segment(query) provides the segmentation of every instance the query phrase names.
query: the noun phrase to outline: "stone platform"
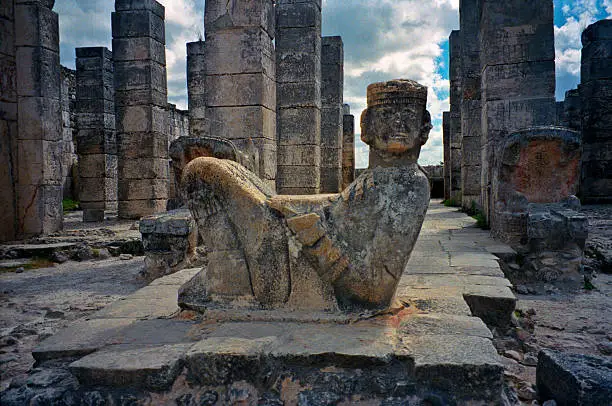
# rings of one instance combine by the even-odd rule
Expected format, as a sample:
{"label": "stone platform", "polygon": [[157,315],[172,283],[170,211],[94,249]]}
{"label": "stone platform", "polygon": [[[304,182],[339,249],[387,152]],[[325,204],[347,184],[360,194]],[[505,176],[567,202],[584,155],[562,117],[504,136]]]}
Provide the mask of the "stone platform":
{"label": "stone platform", "polygon": [[74,396],[89,396],[94,391],[104,397],[120,391],[155,404],[255,404],[273,405],[292,404],[308,405],[343,404],[414,404],[425,399],[437,404],[499,403],[502,395],[503,367],[491,341],[492,335],[481,318],[491,325],[502,325],[509,321],[516,302],[493,254],[512,255],[510,249],[490,239],[485,232],[474,228],[473,219],[433,203],[412,258],[402,278],[393,309],[386,313],[350,319],[324,314],[251,311],[232,317],[218,313],[201,316],[190,312],[180,312],[176,303],[179,286],[197,273],[199,269],[187,269],[157,280],[145,288],[42,342],[33,354],[39,364],[63,360],[80,384]]}

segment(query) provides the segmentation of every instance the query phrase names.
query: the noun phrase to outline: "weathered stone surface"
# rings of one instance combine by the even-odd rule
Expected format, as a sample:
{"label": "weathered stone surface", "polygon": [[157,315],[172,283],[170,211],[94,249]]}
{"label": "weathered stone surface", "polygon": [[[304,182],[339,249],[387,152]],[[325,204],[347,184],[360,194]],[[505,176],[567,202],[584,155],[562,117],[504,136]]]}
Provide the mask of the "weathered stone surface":
{"label": "weathered stone surface", "polygon": [[[117,48],[119,58],[115,60],[114,73],[114,83],[116,91],[116,113],[118,164],[118,209],[120,218],[137,218],[155,213],[160,206],[165,208],[164,201],[169,198],[168,162],[162,170],[155,166],[160,161],[150,158],[160,158],[167,159],[170,127],[167,100],[167,85],[164,49],[165,43],[164,7],[155,2],[124,1],[116,5],[112,18],[113,48]],[[139,165],[148,166],[149,170],[144,173],[134,173],[128,163],[136,155],[142,159],[137,161]],[[132,161],[131,166],[136,165],[136,161]]]}
{"label": "weathered stone surface", "polygon": [[187,85],[188,95],[189,115],[191,135],[198,137],[208,135],[208,124],[206,120],[206,88],[205,84],[206,76],[206,64],[207,60],[205,50],[206,46],[204,40],[195,42],[187,43]]}
{"label": "weathered stone surface", "polygon": [[601,20],[591,25],[583,32],[582,37],[583,48],[582,52],[581,83],[579,88],[582,119],[581,126],[583,134],[584,151],[582,165],[581,199],[585,202],[612,202],[612,180],[610,176],[612,161],[603,151],[609,151],[612,147],[612,110],[610,106],[612,101],[612,48],[612,25],[609,20]]}
{"label": "weathered stone surface", "polygon": [[[305,1],[301,2],[278,2],[275,7],[277,23],[276,44],[276,56],[278,123],[277,133],[279,142],[279,152],[278,173],[276,185],[278,193],[291,194],[297,191],[319,193],[321,177],[321,139],[323,121],[321,113],[322,98],[321,33],[321,4],[317,1]],[[289,154],[287,151],[297,147],[301,150],[300,154]],[[295,180],[296,170],[307,175]],[[312,157],[309,163],[305,163],[301,156],[306,155]]]}
{"label": "weathered stone surface", "polygon": [[[354,182],[341,195],[294,198],[275,195],[255,176],[232,162],[209,158],[199,158],[188,165],[183,177],[190,208],[208,249],[214,253],[232,251],[231,257],[221,256],[213,269],[198,276],[183,288],[178,302],[185,308],[204,309],[211,300],[245,298],[273,307],[293,306],[299,309],[314,305],[294,295],[302,289],[318,292],[317,306],[332,310],[339,306],[347,312],[358,308],[384,307],[388,305],[417,236],[428,203],[429,187],[426,177],[415,165],[421,145],[425,143],[431,126],[425,106],[427,89],[411,81],[393,81],[372,85],[368,90],[369,108],[362,118],[364,140],[372,146],[374,158],[372,168]],[[250,275],[250,282],[240,294],[230,287],[240,278],[237,274]],[[399,222],[404,224],[391,230],[384,225]],[[370,216],[371,207],[377,207],[377,216]],[[398,121],[388,120],[389,114],[397,115]],[[398,199],[405,201],[400,205],[389,203]],[[306,187],[297,183],[292,187]],[[398,132],[407,135],[394,136]],[[318,238],[311,238],[314,232]]]}
{"label": "weathered stone surface", "polygon": [[355,178],[355,117],[350,114],[350,107],[348,104],[344,104],[343,127],[342,161],[342,190],[346,188],[349,184],[353,182]]}
{"label": "weathered stone surface", "polygon": [[539,352],[537,370],[537,383],[538,393],[543,400],[553,399],[560,405],[591,405],[606,404],[612,396],[612,365],[609,359],[594,356],[566,353],[549,350]]}

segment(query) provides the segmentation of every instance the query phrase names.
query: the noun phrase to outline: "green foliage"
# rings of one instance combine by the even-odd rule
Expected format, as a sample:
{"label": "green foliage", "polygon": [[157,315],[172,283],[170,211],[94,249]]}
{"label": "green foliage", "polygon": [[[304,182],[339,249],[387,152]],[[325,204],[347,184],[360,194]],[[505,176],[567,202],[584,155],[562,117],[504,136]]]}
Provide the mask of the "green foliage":
{"label": "green foliage", "polygon": [[64,199],[62,202],[63,210],[64,212],[75,211],[79,209],[80,207],[79,202],[71,199]]}
{"label": "green foliage", "polygon": [[586,278],[585,276],[584,281],[584,289],[588,291],[595,290],[596,288],[591,281],[590,278]]}
{"label": "green foliage", "polygon": [[484,214],[479,210],[475,201],[472,201],[469,209],[464,209],[464,212],[473,218],[477,221],[477,227],[485,230],[489,230],[489,226],[486,218]]}
{"label": "green foliage", "polygon": [[460,207],[460,203],[459,203],[453,198],[442,201],[445,207]]}

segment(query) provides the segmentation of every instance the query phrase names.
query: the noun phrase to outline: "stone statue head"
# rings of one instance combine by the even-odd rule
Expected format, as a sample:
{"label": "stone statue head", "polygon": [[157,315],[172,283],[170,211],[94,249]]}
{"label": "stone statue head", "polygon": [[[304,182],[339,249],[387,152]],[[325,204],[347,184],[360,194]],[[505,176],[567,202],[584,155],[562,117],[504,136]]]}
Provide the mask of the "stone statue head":
{"label": "stone statue head", "polygon": [[376,83],[369,85],[367,91],[367,101],[368,107],[361,115],[362,140],[379,153],[387,155],[400,156],[410,153],[418,158],[421,146],[427,142],[430,131],[432,127],[430,115],[426,108],[427,98],[427,87],[421,85],[414,81],[400,79],[386,82]]}

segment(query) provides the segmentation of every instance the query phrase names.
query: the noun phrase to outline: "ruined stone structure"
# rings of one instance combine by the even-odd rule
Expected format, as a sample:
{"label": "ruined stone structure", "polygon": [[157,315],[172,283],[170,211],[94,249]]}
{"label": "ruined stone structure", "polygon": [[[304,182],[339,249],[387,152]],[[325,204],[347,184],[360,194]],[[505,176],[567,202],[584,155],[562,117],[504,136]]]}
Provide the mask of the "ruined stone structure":
{"label": "ruined stone structure", "polygon": [[[200,60],[205,66],[206,73],[204,94],[206,99],[205,107],[208,129],[205,134],[230,140],[242,151],[246,151],[251,144],[256,145],[260,160],[258,176],[270,186],[274,188],[277,168],[276,113],[276,78],[275,53],[273,42],[275,31],[274,6],[272,0],[260,0],[247,2],[234,0],[210,0],[205,3],[205,60]],[[200,119],[202,112],[195,114]]]}
{"label": "ruined stone structure", "polygon": [[[496,184],[500,175],[494,172],[498,168],[502,149],[509,135],[517,130],[539,125],[549,125],[555,122],[556,113],[555,96],[555,57],[553,23],[553,3],[547,0],[528,2],[511,0],[502,2],[486,1],[482,3],[480,26],[480,54],[482,65],[482,132],[483,136],[482,171],[483,197],[486,202],[483,208],[493,230],[504,226],[495,219],[495,206],[499,198],[493,194],[499,189]],[[487,194],[483,193],[486,185]]]}
{"label": "ruined stone structure", "polygon": [[59,230],[63,225],[62,198],[62,112],[60,100],[60,75],[58,15],[52,11],[54,1],[36,2],[4,2],[0,12],[2,32],[0,69],[2,73],[0,113],[0,163],[3,169],[0,175],[0,184],[2,188],[2,212],[0,219],[0,240],[11,240]]}
{"label": "ruined stone structure", "polygon": [[443,170],[444,184],[444,200],[446,201],[450,200],[451,196],[451,151],[450,128],[450,112],[443,112],[443,154],[444,166]]}
{"label": "ruined stone structure", "polygon": [[417,163],[421,147],[427,140],[431,126],[429,113],[425,110],[428,89],[412,81],[399,80],[369,85],[368,90],[368,109],[362,114],[362,139],[371,146],[371,169],[365,172],[340,194],[299,197],[277,195],[247,169],[231,161],[212,158],[198,158],[187,165],[183,179],[189,207],[210,253],[208,267],[180,289],[179,302],[182,307],[200,310],[225,304],[236,306],[236,299],[244,305],[291,308],[305,310],[342,310],[347,312],[388,307],[417,238],[429,203],[429,183]]}
{"label": "ruined stone structure", "polygon": [[350,105],[344,103],[343,108],[343,128],[342,151],[342,190],[346,189],[355,179],[355,118],[350,112]]}
{"label": "ruined stone structure", "polygon": [[76,101],[76,118],[78,127],[77,140],[77,148],[79,164],[79,188],[80,204],[83,211],[83,222],[103,221],[105,217],[105,210],[117,210],[117,170],[118,166],[117,151],[117,141],[115,127],[115,105],[113,55],[108,49],[101,47],[76,49],[77,82]]}
{"label": "ruined stone structure", "polygon": [[60,89],[62,112],[62,157],[61,162],[62,172],[63,198],[78,200],[78,190],[77,192],[74,176],[76,172],[77,155],[75,146],[76,126],[75,108],[76,96],[76,72],[61,65],[61,91]]}
{"label": "ruined stone structure", "polygon": [[320,192],[321,143],[321,2],[317,0],[296,1],[290,0],[278,0],[276,4],[276,54],[278,125],[278,165],[277,192],[283,194],[316,194]]}
{"label": "ruined stone structure", "polygon": [[125,0],[116,0],[115,11],[112,15],[113,51],[115,68],[116,114],[117,140],[119,161],[118,166],[118,210],[120,218],[137,218],[159,212],[165,211],[168,197],[169,174],[168,163],[168,135],[167,90],[165,47],[164,7],[155,1],[135,2]]}
{"label": "ruined stone structure", "polygon": [[344,50],[342,38],[338,36],[322,37],[321,66],[321,173],[320,193],[336,193],[341,190],[342,182],[342,162],[343,128]]}
{"label": "ruined stone structure", "polygon": [[461,117],[462,103],[462,74],[461,35],[460,31],[453,31],[449,38],[449,53],[450,61],[449,65],[450,87],[450,102],[449,131],[450,153],[449,161],[450,163],[450,199],[461,205],[462,193],[462,121]]}
{"label": "ruined stone structure", "polygon": [[169,145],[175,140],[181,137],[190,137],[190,123],[189,112],[184,110],[177,109],[176,105],[168,103],[167,107],[168,117],[168,130]]}
{"label": "ruined stone structure", "polygon": [[581,131],[582,125],[582,111],[580,93],[578,89],[574,89],[566,92],[565,97],[563,104],[563,114],[562,119],[560,125],[571,129],[577,131]]}
{"label": "ruined stone structure", "polygon": [[612,20],[602,20],[589,26],[582,34],[582,45],[581,84],[579,88],[581,100],[583,147],[583,155],[581,195],[584,202],[612,202]]}
{"label": "ruined stone structure", "polygon": [[525,258],[522,277],[546,281],[561,279],[579,281],[582,256],[588,231],[587,217],[579,213],[580,203],[576,197],[580,180],[581,145],[579,133],[558,127],[539,127],[515,132],[504,143],[495,172],[499,177],[494,184],[496,188],[492,194],[497,197],[495,216],[498,226],[491,231],[495,236],[524,252]]}
{"label": "ruined stone structure", "polygon": [[196,42],[187,43],[187,80],[188,102],[188,107],[190,135],[194,137],[200,137],[208,134],[209,128],[206,118],[206,66],[205,41],[198,41]]}

